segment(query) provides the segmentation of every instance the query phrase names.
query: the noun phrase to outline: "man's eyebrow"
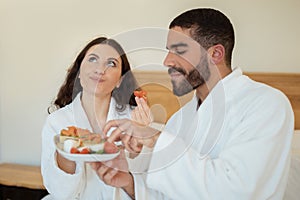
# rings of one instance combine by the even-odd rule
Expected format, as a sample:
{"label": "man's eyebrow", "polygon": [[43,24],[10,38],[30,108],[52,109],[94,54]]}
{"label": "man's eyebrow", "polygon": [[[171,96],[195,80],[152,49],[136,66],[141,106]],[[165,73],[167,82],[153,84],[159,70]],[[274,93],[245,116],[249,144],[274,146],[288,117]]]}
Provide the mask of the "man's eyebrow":
{"label": "man's eyebrow", "polygon": [[185,43],[176,43],[178,44],[173,44],[169,46],[171,47],[166,47],[166,49],[172,49],[180,47],[187,47],[189,46]]}

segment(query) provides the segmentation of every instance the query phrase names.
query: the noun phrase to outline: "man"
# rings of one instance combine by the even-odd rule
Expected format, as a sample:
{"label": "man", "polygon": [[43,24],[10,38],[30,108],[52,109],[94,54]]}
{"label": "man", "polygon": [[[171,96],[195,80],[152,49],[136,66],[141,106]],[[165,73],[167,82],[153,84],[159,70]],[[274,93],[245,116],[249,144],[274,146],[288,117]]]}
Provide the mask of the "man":
{"label": "man", "polygon": [[294,124],[293,113],[288,99],[279,91],[268,86],[254,81],[243,75],[240,69],[232,69],[231,60],[234,43],[234,31],[230,20],[222,13],[213,9],[194,9],[185,12],[177,17],[171,22],[167,42],[168,53],[163,64],[169,68],[174,94],[181,96],[195,89],[194,98],[171,117],[163,131],[159,132],[149,127],[144,127],[128,120],[116,120],[108,122],[105,128],[104,133],[112,127],[117,127],[110,137],[109,142],[122,138],[127,149],[131,149],[129,137],[137,139],[145,146],[153,148],[148,173],[143,175],[126,172],[121,172],[100,164],[93,166],[101,179],[108,184],[117,187],[121,187],[131,198],[142,199],[247,199],[282,199],[287,182],[289,163],[289,154]]}

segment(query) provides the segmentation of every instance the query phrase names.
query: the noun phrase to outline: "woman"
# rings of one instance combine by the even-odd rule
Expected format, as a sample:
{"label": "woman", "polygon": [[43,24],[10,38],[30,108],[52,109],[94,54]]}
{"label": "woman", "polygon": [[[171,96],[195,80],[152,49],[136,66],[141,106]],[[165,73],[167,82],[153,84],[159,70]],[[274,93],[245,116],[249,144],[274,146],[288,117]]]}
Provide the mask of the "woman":
{"label": "woman", "polygon": [[[95,133],[101,133],[104,125],[107,121],[112,119],[129,118],[132,109],[136,104],[134,99],[133,92],[137,87],[136,81],[131,72],[129,63],[123,49],[116,41],[103,37],[99,37],[88,43],[84,49],[80,52],[72,66],[68,71],[66,79],[59,91],[56,99],[54,103],[56,110],[49,115],[44,126],[42,136],[42,154],[41,165],[44,184],[53,199],[112,199],[113,193],[113,188],[103,183],[89,164],[82,163],[71,161],[65,158],[56,151],[53,139],[55,135],[59,134],[61,130],[69,126],[74,126],[90,130]],[[136,149],[137,152],[141,149]]]}

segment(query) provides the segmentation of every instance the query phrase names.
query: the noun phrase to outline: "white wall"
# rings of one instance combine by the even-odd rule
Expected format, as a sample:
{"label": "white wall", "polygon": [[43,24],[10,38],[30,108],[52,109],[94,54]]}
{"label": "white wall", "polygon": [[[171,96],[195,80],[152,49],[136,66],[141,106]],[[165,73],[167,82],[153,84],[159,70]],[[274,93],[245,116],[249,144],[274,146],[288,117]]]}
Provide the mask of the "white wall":
{"label": "white wall", "polygon": [[[47,114],[46,109],[50,102],[54,97],[64,78],[66,70],[72,62],[80,49],[90,40],[95,37],[103,34],[107,36],[121,35],[131,30],[144,27],[156,27],[165,29],[173,18],[183,11],[195,7],[213,7],[221,10],[231,18],[236,30],[236,45],[234,53],[234,65],[239,66],[246,71],[300,72],[299,54],[300,16],[300,0],[225,0],[162,0],[105,0],[28,0],[24,1],[10,0],[0,0],[0,84],[1,89],[0,110],[0,162],[9,162],[38,165],[40,161],[41,144],[40,139],[41,130]],[[133,51],[130,57],[133,66],[144,65],[151,63],[161,63],[164,51],[150,51]],[[164,41],[165,37],[157,39]]]}

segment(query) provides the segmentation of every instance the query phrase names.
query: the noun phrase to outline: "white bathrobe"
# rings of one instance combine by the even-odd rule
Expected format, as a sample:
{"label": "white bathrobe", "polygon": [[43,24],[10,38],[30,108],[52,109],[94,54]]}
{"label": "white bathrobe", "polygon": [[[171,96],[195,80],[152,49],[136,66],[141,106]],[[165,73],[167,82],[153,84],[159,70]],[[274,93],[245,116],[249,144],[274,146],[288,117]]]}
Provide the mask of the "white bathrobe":
{"label": "white bathrobe", "polygon": [[[88,164],[81,163],[77,162],[76,173],[72,175],[66,173],[59,168],[58,168],[56,160],[56,152],[53,137],[68,126],[75,126],[88,129],[92,131],[90,124],[81,104],[80,95],[79,93],[72,103],[50,114],[47,119],[42,132],[42,150],[41,167],[44,184],[46,188],[51,195],[51,199],[64,200],[72,200],[76,199],[91,200],[108,200],[113,199],[114,189],[113,187],[106,185],[99,179],[96,173],[92,170]],[[121,113],[116,112],[115,108],[116,102],[112,97],[109,109],[107,120],[126,118],[130,118],[130,109],[128,105],[126,110]],[[122,195],[127,195],[123,192],[121,192]]]}
{"label": "white bathrobe", "polygon": [[250,199],[255,200],[282,199],[286,186],[290,161],[290,150],[294,124],[294,118],[292,108],[286,96],[281,92],[266,85],[255,82],[243,75],[241,69],[235,69],[231,74],[227,76],[215,86],[197,111],[197,100],[196,96],[187,104],[172,116],[168,122],[165,129],[161,134],[155,146],[147,175],[134,174],[136,199],[143,200],[149,199],[208,200],[220,199],[237,200],[243,200]]}

